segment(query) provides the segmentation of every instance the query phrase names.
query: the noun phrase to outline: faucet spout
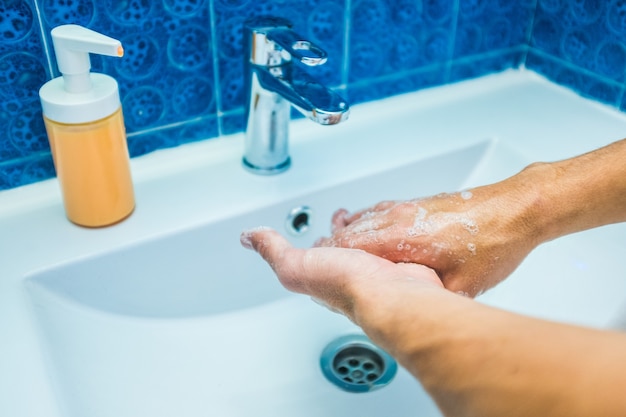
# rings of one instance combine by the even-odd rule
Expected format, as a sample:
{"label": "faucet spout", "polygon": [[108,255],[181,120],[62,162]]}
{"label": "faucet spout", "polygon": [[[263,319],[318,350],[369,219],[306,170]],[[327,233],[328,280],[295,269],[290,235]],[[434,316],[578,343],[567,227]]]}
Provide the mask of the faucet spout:
{"label": "faucet spout", "polygon": [[250,171],[258,174],[267,175],[283,172],[289,167],[291,162],[288,149],[290,110],[292,106],[312,121],[324,125],[333,125],[347,120],[349,113],[349,105],[343,98],[330,89],[316,81],[304,71],[293,64],[293,58],[308,66],[325,64],[327,57],[326,52],[291,30],[291,23],[281,18],[265,17],[252,19],[246,23],[244,36],[248,39],[246,60],[247,120],[243,165]]}
{"label": "faucet spout", "polygon": [[315,80],[305,72],[294,67],[285,69],[294,72],[288,76],[276,75],[277,71],[273,71],[262,68],[256,68],[259,84],[265,90],[279,95],[306,117],[315,122],[324,125],[332,125],[347,120],[349,113],[349,105],[341,96]]}

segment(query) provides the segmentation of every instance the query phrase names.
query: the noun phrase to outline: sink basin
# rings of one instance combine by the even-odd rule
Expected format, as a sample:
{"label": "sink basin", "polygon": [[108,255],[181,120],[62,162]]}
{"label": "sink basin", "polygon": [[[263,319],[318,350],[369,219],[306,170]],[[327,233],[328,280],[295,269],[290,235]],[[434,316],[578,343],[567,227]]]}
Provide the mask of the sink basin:
{"label": "sink basin", "polygon": [[[311,246],[315,238],[327,233],[332,213],[339,206],[355,209],[382,199],[405,199],[459,188],[489,152],[494,143],[486,141],[461,149],[308,194],[261,209],[35,273],[27,278],[27,287],[53,363],[52,369],[67,416],[115,416],[296,415],[303,416],[386,415],[388,404],[395,404],[395,416],[439,415],[425,394],[415,400],[419,387],[406,373],[375,394],[367,397],[341,392],[324,378],[316,364],[325,345],[338,337],[360,331],[346,320],[300,297],[292,295],[279,285],[270,268],[257,255],[242,248],[237,237],[242,230],[262,223],[289,234],[288,213],[306,205],[309,227],[302,235],[290,237],[296,246]],[[450,172],[437,178],[407,186],[407,178],[427,178],[435,171]]]}
{"label": "sink basin", "polygon": [[[289,293],[281,287],[268,266],[258,256],[243,249],[238,240],[241,230],[260,225],[270,226],[288,235],[296,246],[310,247],[316,238],[329,233],[330,217],[338,207],[357,209],[378,201],[393,199],[407,199],[460,188],[493,144],[487,140],[472,146],[422,160],[395,169],[361,178],[246,213],[206,224],[193,229],[174,233],[151,240],[44,270],[28,277],[29,289],[43,306],[42,297],[55,297],[71,303],[115,314],[151,318],[182,318],[221,314],[259,306],[285,298]],[[288,222],[289,213],[305,206],[311,211],[304,220],[308,225],[307,231],[294,237]],[[448,172],[448,174],[407,186],[407,178],[429,178],[434,171]]]}
{"label": "sink basin", "polygon": [[[55,180],[0,193],[0,252],[5,266],[0,281],[0,329],[6,342],[0,351],[0,415],[41,416],[260,416],[440,416],[439,410],[417,382],[401,367],[388,385],[367,393],[349,393],[328,382],[319,367],[320,356],[330,342],[362,331],[348,320],[282,288],[267,265],[257,255],[239,246],[240,231],[264,224],[284,233],[295,246],[308,247],[318,238],[329,233],[331,214],[340,206],[354,211],[382,200],[403,199],[455,191],[503,179],[536,160],[553,160],[578,154],[620,138],[626,128],[624,115],[576,96],[529,72],[510,72],[354,107],[350,122],[333,127],[320,127],[302,119],[292,124],[292,169],[275,177],[253,176],[240,166],[243,138],[237,135],[154,153],[132,161],[138,206],[131,218],[113,227],[93,230],[74,226],[65,220]],[[626,249],[626,225],[615,225],[569,236],[536,249],[508,280],[479,298],[480,302],[538,317],[598,327],[626,327],[626,269],[619,259]]]}

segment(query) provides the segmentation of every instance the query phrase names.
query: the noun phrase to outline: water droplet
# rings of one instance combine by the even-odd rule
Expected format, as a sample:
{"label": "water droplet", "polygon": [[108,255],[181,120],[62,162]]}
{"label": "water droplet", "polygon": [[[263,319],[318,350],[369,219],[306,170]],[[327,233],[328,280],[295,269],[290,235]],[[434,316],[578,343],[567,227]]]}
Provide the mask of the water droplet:
{"label": "water droplet", "polygon": [[477,234],[479,230],[478,226],[475,221],[474,221],[470,219],[464,219],[462,222],[463,228],[468,231],[471,235],[475,235]]}
{"label": "water droplet", "polygon": [[462,191],[460,194],[461,198],[465,200],[468,200],[472,198],[473,194],[469,191]]}

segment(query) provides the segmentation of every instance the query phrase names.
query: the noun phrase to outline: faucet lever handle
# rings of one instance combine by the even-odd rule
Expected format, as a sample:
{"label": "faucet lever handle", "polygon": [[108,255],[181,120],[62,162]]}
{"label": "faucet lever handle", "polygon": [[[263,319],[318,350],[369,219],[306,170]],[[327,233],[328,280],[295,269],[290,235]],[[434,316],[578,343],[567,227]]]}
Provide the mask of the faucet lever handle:
{"label": "faucet lever handle", "polygon": [[324,64],[327,60],[327,53],[320,47],[311,42],[306,40],[291,29],[282,27],[270,30],[267,34],[267,39],[277,44],[285,50],[290,56],[295,58],[307,66],[315,66]]}

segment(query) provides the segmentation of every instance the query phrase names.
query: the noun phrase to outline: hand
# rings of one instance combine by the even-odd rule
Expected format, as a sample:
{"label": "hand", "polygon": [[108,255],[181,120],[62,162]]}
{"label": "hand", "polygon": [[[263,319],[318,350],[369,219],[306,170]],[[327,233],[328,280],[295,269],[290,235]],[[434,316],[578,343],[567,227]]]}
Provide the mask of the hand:
{"label": "hand", "polygon": [[444,290],[436,274],[428,268],[415,264],[397,264],[356,249],[330,248],[295,249],[276,232],[264,228],[242,233],[241,242],[245,247],[255,249],[272,267],[283,285],[293,291],[310,295],[345,314],[364,330],[374,342],[394,357],[421,382],[446,416],[477,415],[486,417],[542,415],[551,416],[624,416],[626,402],[620,392],[626,381],[625,356],[626,336],[618,332],[604,332],[526,317],[494,308]]}
{"label": "hand", "polygon": [[263,228],[242,232],[241,242],[244,247],[255,250],[265,259],[275,272],[282,285],[292,292],[307,294],[323,303],[331,309],[342,313],[366,330],[373,327],[374,321],[380,325],[380,321],[391,317],[399,306],[396,300],[407,295],[407,291],[421,291],[425,289],[441,290],[443,286],[436,274],[429,268],[415,264],[397,264],[359,250],[336,248],[324,248],[298,249],[291,246],[288,241],[275,231]]}
{"label": "hand", "polygon": [[527,214],[527,207],[532,206],[533,194],[528,186],[516,176],[500,183],[454,194],[442,194],[427,198],[400,202],[388,201],[350,215],[346,210],[338,210],[332,219],[333,231],[332,237],[320,239],[315,246],[330,247],[359,248],[394,262],[413,263],[425,265],[435,270],[447,289],[473,297],[492,287],[508,276],[539,242]]}

